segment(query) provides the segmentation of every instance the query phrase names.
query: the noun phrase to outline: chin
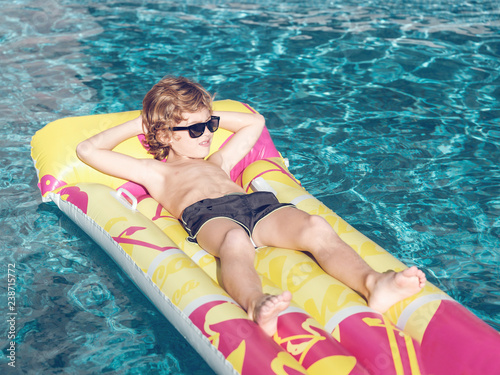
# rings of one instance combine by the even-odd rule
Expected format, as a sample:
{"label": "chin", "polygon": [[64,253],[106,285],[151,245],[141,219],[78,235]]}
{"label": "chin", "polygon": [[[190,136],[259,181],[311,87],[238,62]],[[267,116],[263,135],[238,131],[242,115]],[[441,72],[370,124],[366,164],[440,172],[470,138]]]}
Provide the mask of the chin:
{"label": "chin", "polygon": [[197,150],[197,152],[193,152],[191,157],[195,159],[204,159],[209,156],[209,149],[207,150]]}

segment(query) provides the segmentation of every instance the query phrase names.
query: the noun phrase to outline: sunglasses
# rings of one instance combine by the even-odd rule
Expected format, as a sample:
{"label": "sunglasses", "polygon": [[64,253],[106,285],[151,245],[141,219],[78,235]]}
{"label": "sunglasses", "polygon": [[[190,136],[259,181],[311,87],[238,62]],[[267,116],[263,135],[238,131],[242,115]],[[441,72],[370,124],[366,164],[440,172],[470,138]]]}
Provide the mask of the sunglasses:
{"label": "sunglasses", "polygon": [[174,127],[170,130],[175,131],[181,131],[188,130],[191,138],[199,138],[205,131],[205,126],[212,133],[218,129],[219,125],[220,117],[216,116],[211,116],[210,120],[206,122],[202,123],[198,123],[185,127]]}

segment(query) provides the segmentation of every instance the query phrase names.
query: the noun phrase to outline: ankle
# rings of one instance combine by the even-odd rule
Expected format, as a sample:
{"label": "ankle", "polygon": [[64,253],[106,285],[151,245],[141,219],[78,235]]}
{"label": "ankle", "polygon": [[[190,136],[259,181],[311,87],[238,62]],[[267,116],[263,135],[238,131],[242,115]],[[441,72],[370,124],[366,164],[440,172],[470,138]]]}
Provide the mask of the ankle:
{"label": "ankle", "polygon": [[255,293],[255,294],[247,299],[247,301],[246,306],[242,306],[246,311],[248,315],[251,320],[255,320],[255,311],[257,307],[263,298],[265,298],[265,294],[261,293]]}
{"label": "ankle", "polygon": [[365,298],[368,301],[373,293],[374,289],[375,291],[376,286],[381,274],[375,271],[368,273],[364,276],[363,281],[364,290],[359,291]]}

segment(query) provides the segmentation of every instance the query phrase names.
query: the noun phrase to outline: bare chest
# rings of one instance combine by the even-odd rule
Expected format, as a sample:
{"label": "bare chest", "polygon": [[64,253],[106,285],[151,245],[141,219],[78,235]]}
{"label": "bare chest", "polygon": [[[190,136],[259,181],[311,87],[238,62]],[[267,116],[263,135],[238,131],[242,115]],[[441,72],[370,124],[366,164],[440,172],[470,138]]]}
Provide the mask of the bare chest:
{"label": "bare chest", "polygon": [[160,171],[158,181],[152,186],[147,188],[151,195],[166,209],[175,216],[179,217],[187,206],[206,198],[216,198],[230,193],[239,192],[243,192],[242,188],[235,184],[221,168],[209,162],[203,161],[194,161],[189,163],[178,163],[169,165],[166,163]]}

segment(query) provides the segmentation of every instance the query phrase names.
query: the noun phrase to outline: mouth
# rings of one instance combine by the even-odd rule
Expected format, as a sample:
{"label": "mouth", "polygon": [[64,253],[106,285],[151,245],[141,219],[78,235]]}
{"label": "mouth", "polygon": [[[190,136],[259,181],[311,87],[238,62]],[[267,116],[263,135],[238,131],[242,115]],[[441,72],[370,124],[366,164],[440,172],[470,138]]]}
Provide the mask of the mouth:
{"label": "mouth", "polygon": [[205,147],[209,147],[211,143],[211,139],[206,139],[199,143],[200,146]]}

